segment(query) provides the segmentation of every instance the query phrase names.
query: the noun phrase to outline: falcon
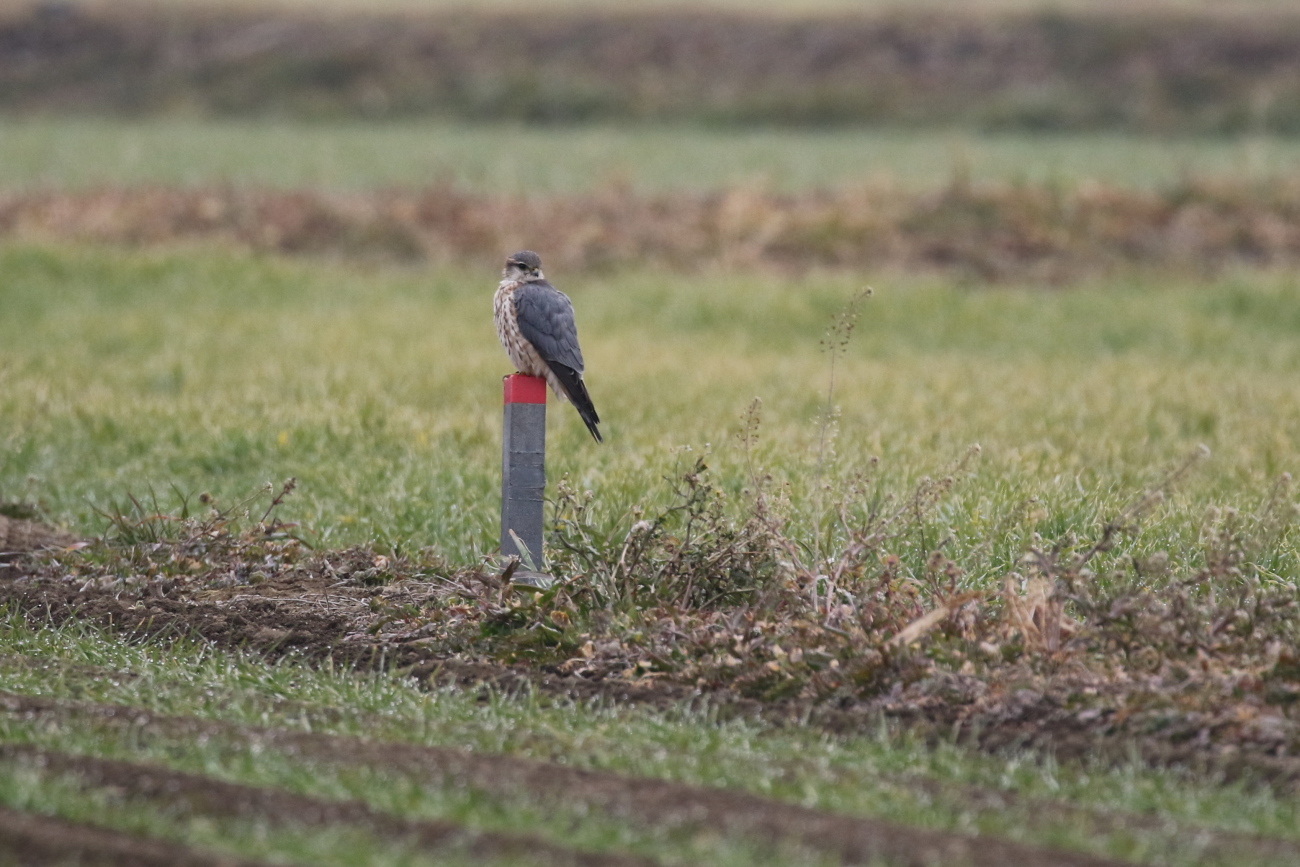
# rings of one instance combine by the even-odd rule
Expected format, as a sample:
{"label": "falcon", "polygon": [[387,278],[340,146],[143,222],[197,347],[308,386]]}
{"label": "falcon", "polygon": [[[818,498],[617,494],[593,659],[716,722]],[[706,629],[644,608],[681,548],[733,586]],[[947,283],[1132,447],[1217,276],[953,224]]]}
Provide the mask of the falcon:
{"label": "falcon", "polygon": [[547,281],[541,269],[541,260],[536,252],[524,250],[508,257],[494,297],[494,318],[498,336],[510,360],[520,373],[544,378],[558,397],[571,402],[596,441],[603,442],[597,426],[600,420],[583,380],[584,363],[578,340],[571,300]]}

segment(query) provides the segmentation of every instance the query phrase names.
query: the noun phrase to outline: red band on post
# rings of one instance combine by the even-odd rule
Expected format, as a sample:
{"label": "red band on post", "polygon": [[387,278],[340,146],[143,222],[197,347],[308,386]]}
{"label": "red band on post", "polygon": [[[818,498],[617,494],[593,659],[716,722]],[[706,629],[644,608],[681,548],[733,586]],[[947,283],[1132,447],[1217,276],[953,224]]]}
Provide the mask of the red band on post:
{"label": "red band on post", "polygon": [[523,374],[512,374],[503,378],[505,404],[517,403],[536,404],[546,404],[546,382],[544,378],[531,376]]}

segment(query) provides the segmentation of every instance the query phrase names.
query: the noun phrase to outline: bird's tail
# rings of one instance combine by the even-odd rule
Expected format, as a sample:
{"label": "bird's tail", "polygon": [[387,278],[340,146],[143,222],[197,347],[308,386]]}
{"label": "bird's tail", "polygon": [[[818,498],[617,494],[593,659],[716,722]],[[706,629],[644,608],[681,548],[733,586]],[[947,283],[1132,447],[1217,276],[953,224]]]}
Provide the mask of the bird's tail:
{"label": "bird's tail", "polygon": [[549,366],[562,387],[564,395],[574,406],[587,428],[598,443],[604,442],[597,426],[600,420],[580,373],[571,367],[554,362],[549,362]]}

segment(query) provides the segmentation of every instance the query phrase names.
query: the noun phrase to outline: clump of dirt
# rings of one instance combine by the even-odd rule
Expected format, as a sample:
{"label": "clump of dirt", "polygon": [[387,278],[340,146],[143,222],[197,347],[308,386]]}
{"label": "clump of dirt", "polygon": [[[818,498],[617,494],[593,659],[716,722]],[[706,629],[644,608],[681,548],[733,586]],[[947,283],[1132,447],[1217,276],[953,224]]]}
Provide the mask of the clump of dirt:
{"label": "clump of dirt", "polygon": [[71,534],[35,520],[13,517],[0,513],[0,570],[13,560],[24,554],[49,548],[64,548],[77,544],[80,540]]}
{"label": "clump of dirt", "polygon": [[1147,266],[1203,272],[1237,264],[1294,266],[1300,262],[1300,186],[1286,182],[1260,186],[1237,181],[1190,180],[1165,191],[1134,191],[1092,184],[1066,189],[1053,185],[974,185],[958,181],[940,191],[917,193],[880,185],[783,195],[751,188],[642,195],[623,186],[584,194],[516,198],[468,193],[451,188],[347,194],[265,189],[123,188],[76,192],[31,191],[0,194],[0,237],[144,245],[201,240],[278,253],[411,260],[493,260],[525,237],[567,271],[647,263],[681,269],[739,265],[794,271],[816,267],[945,271],[973,281],[1026,280],[1056,284],[1126,266]]}
{"label": "clump of dirt", "polygon": [[598,538],[584,513],[588,499],[560,485],[550,566],[561,578],[547,588],[517,585],[488,564],[456,567],[429,552],[311,551],[270,515],[291,488],[281,491],[256,525],[240,530],[226,512],[179,520],[151,514],[117,517],[107,538],[85,548],[47,550],[17,562],[0,586],[0,600],[57,621],[86,618],[138,636],[192,634],[225,646],[398,669],[420,679],[669,705],[706,699],[723,714],[751,714],[779,723],[804,721],[843,733],[868,729],[883,718],[992,749],[1032,745],[1065,757],[1125,760],[1135,751],[1153,763],[1194,766],[1291,787],[1300,781],[1300,591],[1262,575],[1276,545],[1293,531],[1298,513],[1284,478],[1259,515],[1220,514],[1206,527],[1207,562],[1191,574],[1159,577],[1153,560],[1110,571],[1102,582],[1093,570],[1162,491],[1147,491],[1093,541],[1067,540],[1028,553],[1018,572],[990,591],[965,590],[959,566],[934,551],[921,578],[903,572],[899,556],[954,483],[952,475],[924,483],[906,500],[843,513],[845,534],[816,560],[789,535],[778,502],[762,490],[738,520],[699,463],[681,479],[676,504],[639,522],[620,538]]}

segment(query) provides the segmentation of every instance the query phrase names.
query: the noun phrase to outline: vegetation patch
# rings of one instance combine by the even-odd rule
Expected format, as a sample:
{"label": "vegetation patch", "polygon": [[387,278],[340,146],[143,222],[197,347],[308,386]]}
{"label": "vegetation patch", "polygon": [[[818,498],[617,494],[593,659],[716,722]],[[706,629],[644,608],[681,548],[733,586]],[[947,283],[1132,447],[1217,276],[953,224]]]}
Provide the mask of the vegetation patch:
{"label": "vegetation patch", "polygon": [[[1248,828],[1286,838],[1295,784],[1296,496],[1289,480],[1297,361],[1293,274],[1243,270],[1203,283],[1148,273],[1053,293],[1001,287],[978,292],[881,276],[867,302],[858,273],[827,271],[794,278],[744,271],[549,272],[575,299],[599,404],[613,422],[607,447],[594,448],[570,413],[551,415],[550,587],[521,587],[493,560],[501,359],[486,313],[497,257],[482,271],[233,254],[228,248],[176,251],[10,246],[0,256],[7,315],[0,323],[1,480],[8,538],[40,539],[33,516],[65,522],[90,544],[52,537],[2,570],[2,599],[24,615],[6,624],[0,678],[18,698],[4,735],[60,752],[151,761],[248,785],[308,788],[311,797],[362,797],[273,749],[239,753],[222,765],[190,733],[144,743],[126,722],[150,712],[456,746],[744,789],[822,808],[959,832],[972,821],[992,836],[1136,861],[1215,863],[1199,854],[1164,857],[1174,833],[1128,789],[1131,780],[1165,780],[1183,830],[1212,824],[1220,861],[1248,848],[1223,834]],[[893,766],[834,770],[823,757],[902,729],[928,740],[927,750],[880,741]],[[937,785],[911,778],[952,751],[952,739],[985,747],[979,779],[940,771]],[[521,832],[518,804],[464,822],[476,794],[463,792],[432,813],[475,827]],[[1086,803],[1039,809],[1053,790],[1043,775],[1112,786]],[[1001,793],[1016,761],[1040,776],[1032,797]],[[572,849],[589,849],[550,814],[527,826]],[[382,813],[409,811],[388,783],[369,786],[365,800]],[[478,700],[486,716],[449,723],[436,708]],[[1293,857],[1285,839],[1251,843],[1263,864]],[[795,743],[786,762],[752,768],[771,743]],[[762,731],[715,762],[711,749],[737,732]],[[659,843],[610,843],[599,851],[659,853]],[[52,776],[5,801],[36,805]],[[1023,746],[1079,762],[1025,761]],[[256,490],[256,479],[289,475],[300,483]],[[76,792],[57,815],[87,815]],[[77,699],[111,706],[78,716]]]}
{"label": "vegetation patch", "polygon": [[968,184],[960,180],[939,191],[910,193],[889,185],[783,194],[746,186],[706,193],[639,194],[624,186],[584,194],[517,197],[472,194],[445,186],[414,192],[331,194],[309,190],[120,188],[75,192],[29,191],[0,195],[0,234],[19,239],[154,245],[183,241],[221,242],[261,251],[395,260],[490,261],[525,243],[547,252],[547,266],[568,271],[644,265],[682,269],[744,266],[799,271],[815,268],[939,270],[973,282],[1020,280],[1061,283],[1137,265],[1201,272],[1242,265],[1292,265],[1300,261],[1300,189],[1294,184],[1190,181],[1162,191],[1134,191],[1087,183],[1064,189],[1053,185]]}
{"label": "vegetation patch", "polygon": [[556,584],[541,590],[480,567],[456,569],[427,555],[404,556],[363,549],[313,553],[271,514],[293,487],[290,483],[244,531],[227,510],[196,518],[137,511],[113,516],[113,533],[98,544],[76,551],[50,550],[21,564],[3,599],[54,619],[89,618],[135,634],[196,634],[230,648],[251,646],[276,655],[292,647],[322,659],[399,668],[420,677],[530,682],[574,696],[608,693],[665,703],[714,693],[743,712],[812,719],[835,730],[855,730],[882,716],[954,731],[988,747],[1033,744],[1066,756],[1121,756],[1134,745],[1151,762],[1208,765],[1231,776],[1264,777],[1288,789],[1299,780],[1298,743],[1300,600],[1293,584],[1270,581],[1269,560],[1294,537],[1299,510],[1285,476],[1257,514],[1215,513],[1204,528],[1205,565],[1191,573],[1173,573],[1163,552],[1098,575],[1091,561],[1114,547],[1190,466],[1190,460],[1086,541],[1068,537],[1030,547],[1014,571],[989,590],[966,587],[961,568],[936,546],[921,576],[903,575],[896,552],[911,546],[960,473],[922,484],[905,502],[862,508],[855,499],[835,499],[836,525],[825,542],[792,536],[781,507],[758,477],[742,516],[728,517],[701,461],[681,479],[676,502],[612,538],[595,536],[584,516],[583,498],[562,487],[551,545]]}
{"label": "vegetation patch", "polygon": [[173,845],[157,840],[143,840],[134,835],[104,828],[0,807],[0,845],[4,846],[7,855],[22,863],[92,863],[100,865],[138,865],[142,867],[166,867],[171,864],[189,867],[257,867],[270,863],[209,854],[181,845]]}
{"label": "vegetation patch", "polygon": [[896,184],[904,196],[943,188],[959,177],[976,187],[988,183],[1050,184],[1067,190],[1084,181],[1137,190],[1165,190],[1188,178],[1229,178],[1267,190],[1274,180],[1293,178],[1300,167],[1300,138],[1272,135],[1220,136],[1137,136],[1125,133],[995,133],[954,129],[910,130],[894,128],[772,129],[605,123],[574,126],[529,125],[425,118],[390,122],[162,117],[140,118],[32,115],[6,117],[0,132],[0,189],[102,189],[117,186],[263,188],[339,192],[452,186],[457,192],[531,198],[586,193],[620,185],[643,194],[686,190],[715,191],[745,186],[768,192],[803,193],[810,190]]}

